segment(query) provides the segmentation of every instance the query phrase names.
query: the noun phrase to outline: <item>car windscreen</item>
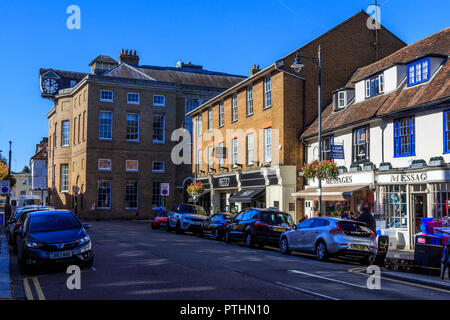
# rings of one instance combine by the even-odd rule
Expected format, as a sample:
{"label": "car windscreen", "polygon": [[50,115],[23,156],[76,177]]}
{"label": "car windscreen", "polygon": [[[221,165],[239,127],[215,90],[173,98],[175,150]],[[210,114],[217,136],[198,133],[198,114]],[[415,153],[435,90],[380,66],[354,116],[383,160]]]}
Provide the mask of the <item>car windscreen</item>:
{"label": "car windscreen", "polygon": [[45,214],[33,216],[30,218],[29,227],[29,233],[48,232],[55,231],[72,229],[77,228],[81,228],[81,225],[78,219],[72,214],[61,214],[63,213],[56,214],[52,214],[48,213],[50,214]]}
{"label": "car windscreen", "polygon": [[24,204],[25,206],[40,205],[40,199],[26,199],[24,202]]}
{"label": "car windscreen", "polygon": [[354,222],[348,221],[340,221],[338,224],[343,230],[346,235],[356,236],[363,237],[368,237],[372,235],[372,231],[365,225],[361,223]]}
{"label": "car windscreen", "polygon": [[270,225],[279,225],[277,226],[285,225],[289,226],[293,224],[293,222],[292,217],[288,214],[280,212],[276,212],[266,211],[265,212],[261,212],[261,219],[262,221],[267,223]]}

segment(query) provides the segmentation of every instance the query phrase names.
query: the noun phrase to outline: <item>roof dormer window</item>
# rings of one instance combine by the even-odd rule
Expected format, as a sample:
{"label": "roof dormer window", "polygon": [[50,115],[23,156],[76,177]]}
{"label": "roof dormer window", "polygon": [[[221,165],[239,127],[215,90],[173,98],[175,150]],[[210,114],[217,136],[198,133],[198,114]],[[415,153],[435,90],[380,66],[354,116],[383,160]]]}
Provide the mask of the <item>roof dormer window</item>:
{"label": "roof dormer window", "polygon": [[384,91],[384,78],[383,74],[381,74],[366,80],[365,81],[366,94],[366,98],[368,98],[376,96],[383,93]]}
{"label": "roof dormer window", "polygon": [[334,110],[337,111],[344,109],[349,105],[354,98],[355,96],[355,90],[352,88],[347,88],[347,87],[335,92],[333,95],[334,106]]}
{"label": "roof dormer window", "polygon": [[341,91],[339,92],[338,93],[338,109],[344,108],[346,104],[345,103],[345,91]]}
{"label": "roof dormer window", "polygon": [[407,85],[408,87],[416,84],[428,81],[430,76],[430,59],[431,58],[427,57],[413,62],[407,65]]}

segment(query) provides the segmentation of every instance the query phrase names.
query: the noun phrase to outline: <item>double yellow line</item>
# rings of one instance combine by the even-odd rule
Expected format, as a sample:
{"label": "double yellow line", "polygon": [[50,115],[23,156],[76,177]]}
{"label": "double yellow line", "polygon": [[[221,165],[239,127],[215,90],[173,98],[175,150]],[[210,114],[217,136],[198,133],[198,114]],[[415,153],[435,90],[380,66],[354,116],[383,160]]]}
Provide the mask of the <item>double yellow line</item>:
{"label": "double yellow line", "polygon": [[24,289],[27,300],[34,300],[33,292],[32,291],[29,280],[31,279],[36,291],[39,300],[46,300],[45,296],[40,285],[39,281],[37,277],[32,277],[34,278],[24,278],[23,281]]}

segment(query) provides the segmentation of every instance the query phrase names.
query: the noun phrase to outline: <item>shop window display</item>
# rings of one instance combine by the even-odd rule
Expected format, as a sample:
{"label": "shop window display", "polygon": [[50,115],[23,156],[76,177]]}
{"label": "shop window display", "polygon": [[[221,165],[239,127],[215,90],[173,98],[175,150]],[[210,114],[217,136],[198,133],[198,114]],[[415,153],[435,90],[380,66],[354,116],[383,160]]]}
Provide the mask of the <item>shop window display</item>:
{"label": "shop window display", "polygon": [[387,224],[391,228],[407,228],[408,221],[407,210],[407,200],[406,185],[391,185],[381,187],[383,206],[384,217],[385,217]]}
{"label": "shop window display", "polygon": [[438,219],[448,218],[449,213],[450,209],[450,183],[437,183],[432,185],[432,210],[433,218]]}

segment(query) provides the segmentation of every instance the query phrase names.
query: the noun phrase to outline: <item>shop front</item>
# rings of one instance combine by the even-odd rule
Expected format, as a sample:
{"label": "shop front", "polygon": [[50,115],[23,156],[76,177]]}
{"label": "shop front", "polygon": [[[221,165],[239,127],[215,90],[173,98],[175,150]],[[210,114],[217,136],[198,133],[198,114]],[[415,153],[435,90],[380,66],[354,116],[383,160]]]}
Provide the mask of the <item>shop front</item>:
{"label": "shop front", "polygon": [[[368,205],[369,209],[373,212],[375,207],[376,200],[376,196],[374,188],[374,171],[366,171],[364,172],[346,173],[340,174],[336,180],[326,180],[322,181],[322,202],[324,206],[324,212],[326,216],[335,217],[340,217],[344,212],[348,213],[352,212],[356,214],[358,209],[359,204],[364,203]],[[304,190],[291,194],[295,198],[304,199],[304,213],[310,217],[318,216],[318,204],[319,196],[318,181],[314,179]]]}
{"label": "shop front", "polygon": [[376,176],[377,184],[377,193],[379,197],[375,212],[378,219],[384,219],[386,228],[395,229],[398,249],[410,249],[414,248],[414,235],[421,232],[421,218],[432,218],[436,220],[447,220],[449,214],[448,207],[448,203],[450,192],[450,170],[446,168],[425,168],[416,170],[398,170],[386,172],[378,172]]}

